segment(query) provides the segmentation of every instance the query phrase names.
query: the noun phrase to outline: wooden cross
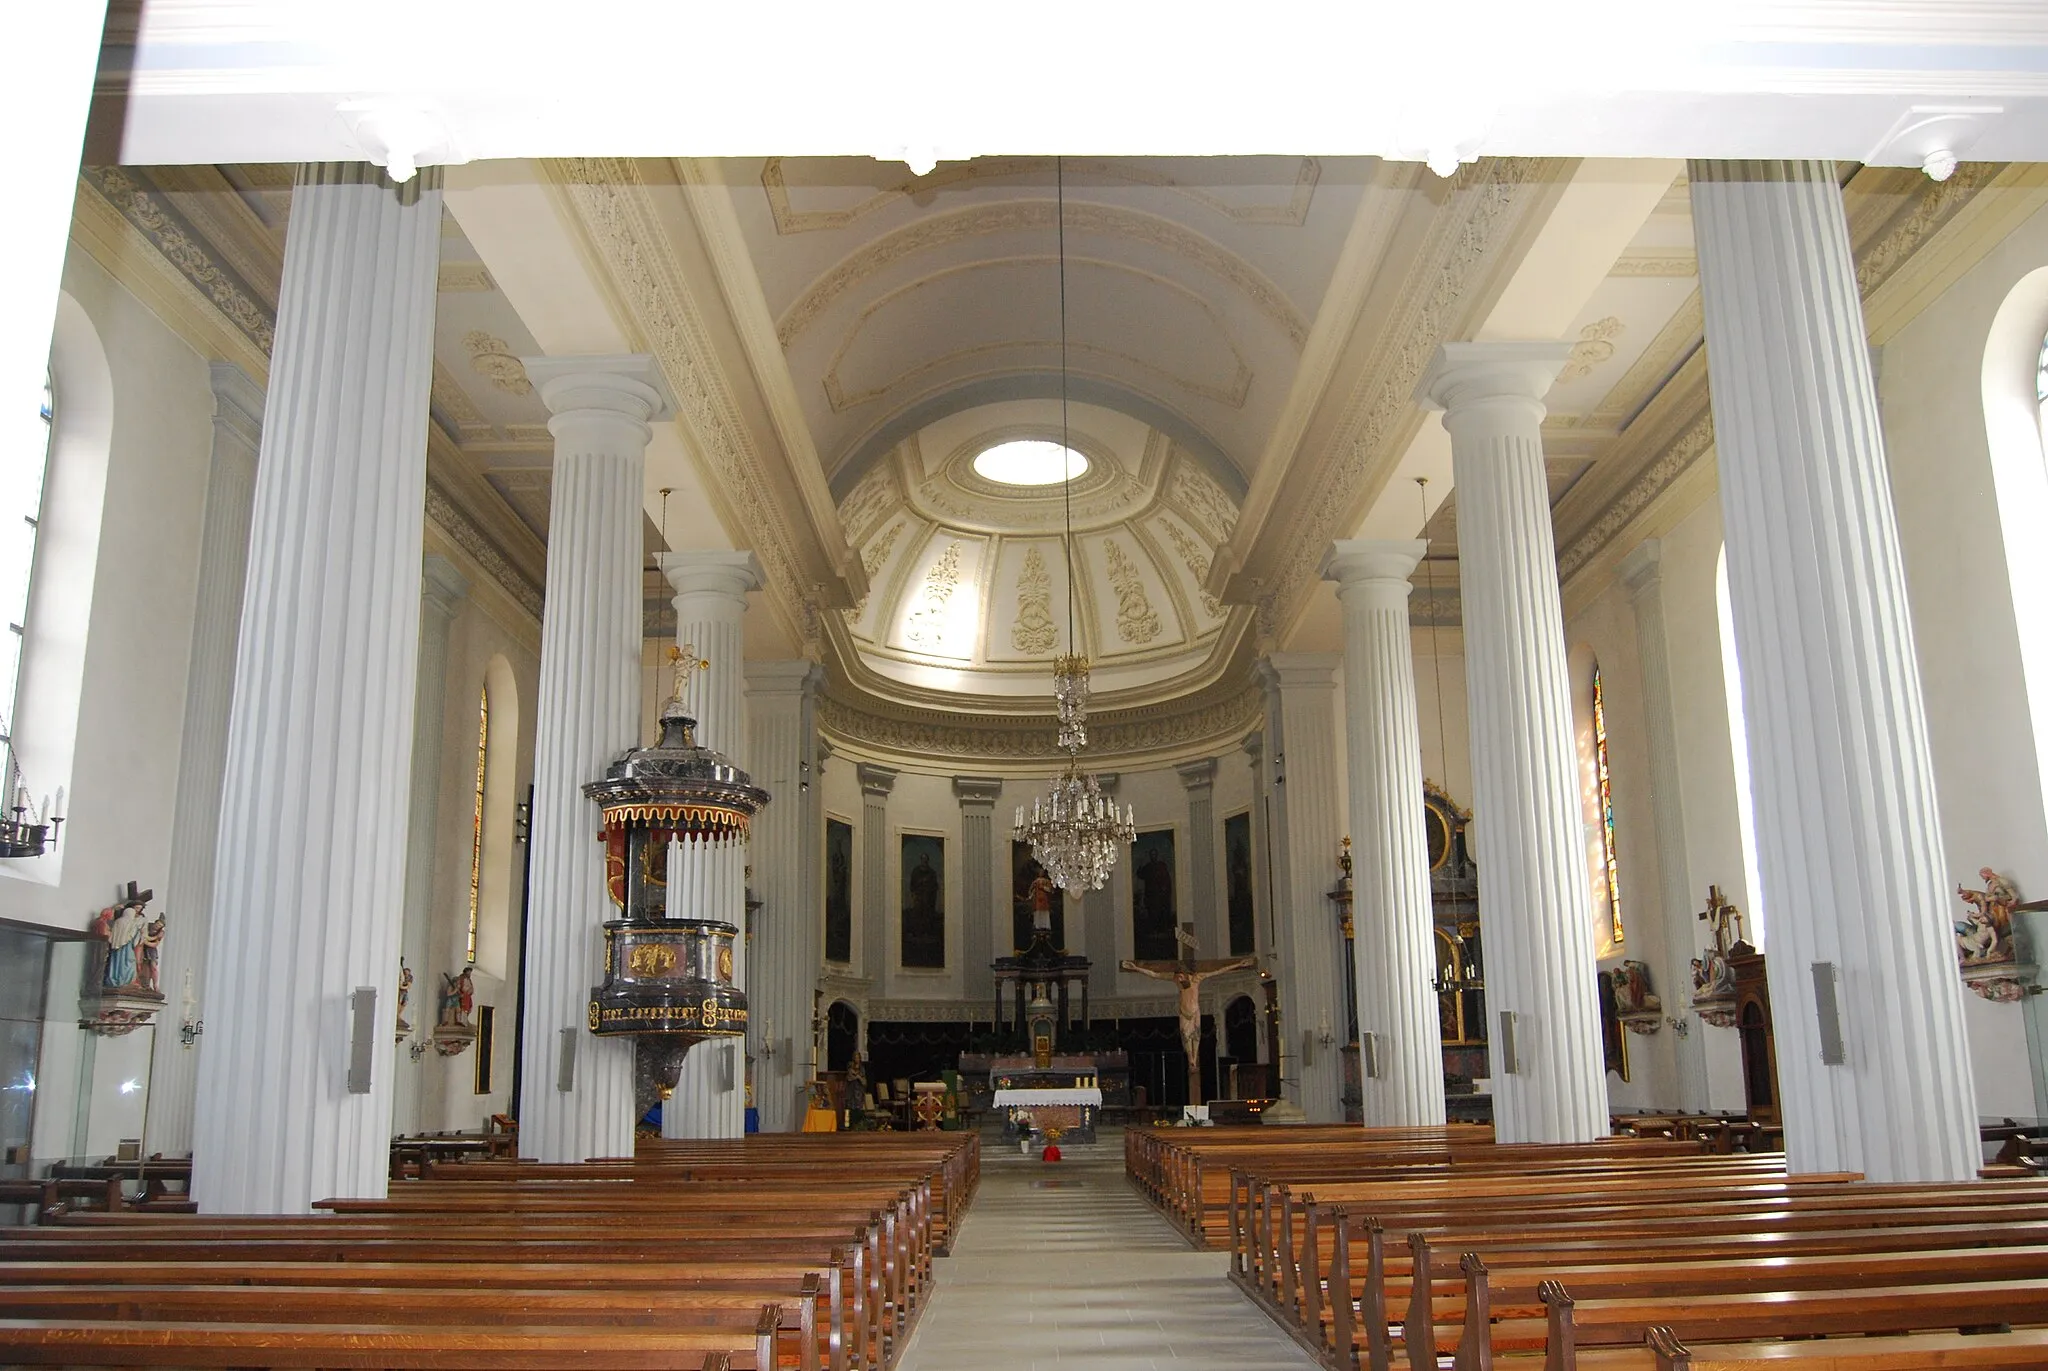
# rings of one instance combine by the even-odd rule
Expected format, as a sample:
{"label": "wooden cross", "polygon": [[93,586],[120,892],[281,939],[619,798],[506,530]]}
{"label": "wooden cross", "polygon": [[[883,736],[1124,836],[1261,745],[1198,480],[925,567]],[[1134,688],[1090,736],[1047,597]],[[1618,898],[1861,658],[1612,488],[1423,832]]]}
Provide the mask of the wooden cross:
{"label": "wooden cross", "polygon": [[1181,1038],[1187,1060],[1189,1103],[1201,1103],[1199,1052],[1200,1036],[1199,986],[1204,980],[1230,971],[1256,967],[1256,957],[1201,960],[1196,955],[1198,945],[1193,922],[1183,922],[1174,934],[1181,955],[1174,961],[1140,961],[1125,959],[1119,963],[1121,970],[1176,984],[1178,988],[1178,1015]]}
{"label": "wooden cross", "polygon": [[[1738,908],[1724,897],[1717,885],[1710,885],[1706,908],[1696,914],[1700,920],[1708,923],[1714,937],[1716,948],[1723,953],[1729,952],[1743,937],[1743,916]],[[1732,924],[1734,937],[1727,937]]]}

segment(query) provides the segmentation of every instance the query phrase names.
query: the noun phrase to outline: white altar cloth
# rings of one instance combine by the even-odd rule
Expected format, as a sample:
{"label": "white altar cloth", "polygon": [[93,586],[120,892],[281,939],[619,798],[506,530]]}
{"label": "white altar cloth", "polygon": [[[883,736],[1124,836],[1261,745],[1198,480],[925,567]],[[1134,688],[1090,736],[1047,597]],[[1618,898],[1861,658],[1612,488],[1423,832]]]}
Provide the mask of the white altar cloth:
{"label": "white altar cloth", "polygon": [[1025,1088],[999,1089],[994,1092],[993,1102],[996,1109],[1011,1106],[1059,1105],[1101,1107],[1103,1095],[1099,1088]]}

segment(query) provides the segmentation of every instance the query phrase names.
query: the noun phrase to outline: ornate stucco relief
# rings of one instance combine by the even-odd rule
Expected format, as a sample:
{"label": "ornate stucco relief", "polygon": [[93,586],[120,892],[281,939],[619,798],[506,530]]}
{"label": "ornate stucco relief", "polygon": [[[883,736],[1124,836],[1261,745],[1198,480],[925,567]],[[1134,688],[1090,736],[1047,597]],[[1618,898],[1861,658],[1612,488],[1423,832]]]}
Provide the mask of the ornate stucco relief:
{"label": "ornate stucco relief", "polygon": [[1117,601],[1116,621],[1119,639],[1134,644],[1149,643],[1159,635],[1161,628],[1159,616],[1151,604],[1141,575],[1115,538],[1104,540],[1104,552],[1107,574]]}
{"label": "ornate stucco relief", "polygon": [[948,606],[959,586],[961,544],[951,540],[926,574],[918,605],[908,616],[905,633],[908,640],[919,647],[936,650],[945,644],[950,628]]}
{"label": "ornate stucco relief", "polygon": [[1016,651],[1032,655],[1048,654],[1057,642],[1057,628],[1051,614],[1050,575],[1039,547],[1034,545],[1027,549],[1017,581],[1017,612],[1011,633],[1012,646]]}

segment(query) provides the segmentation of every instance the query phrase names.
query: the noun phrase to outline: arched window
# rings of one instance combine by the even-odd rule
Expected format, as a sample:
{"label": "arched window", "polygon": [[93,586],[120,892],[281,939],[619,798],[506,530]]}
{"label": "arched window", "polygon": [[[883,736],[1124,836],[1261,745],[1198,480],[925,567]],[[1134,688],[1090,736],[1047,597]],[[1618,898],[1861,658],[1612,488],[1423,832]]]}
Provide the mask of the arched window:
{"label": "arched window", "polygon": [[1626,938],[1621,906],[1610,767],[1607,747],[1605,683],[1597,657],[1583,644],[1572,649],[1567,658],[1573,686],[1573,709],[1577,758],[1579,764],[1582,831],[1584,835],[1590,909],[1596,956],[1604,958],[1620,953]]}
{"label": "arched window", "polygon": [[517,747],[520,734],[519,689],[508,660],[499,654],[488,663],[478,706],[472,820],[471,882],[467,942],[469,960],[485,975],[504,978],[510,963],[514,893],[518,886],[516,842]]}
{"label": "arched window", "polygon": [[27,630],[30,593],[54,423],[54,393],[47,371],[38,418],[32,425],[15,425],[23,451],[19,460],[0,461],[0,616],[4,616],[5,636],[0,638],[0,747],[5,753],[5,765],[0,771],[5,793],[0,795],[0,806],[11,808],[26,782],[15,749],[13,733]]}
{"label": "arched window", "polygon": [[1739,836],[1748,902],[1745,938],[1761,951],[1765,943],[1765,910],[1759,871],[1757,833],[1751,784],[1749,740],[1744,706],[1741,669],[1734,632],[1725,546],[1719,556],[1717,574],[1717,606],[1723,678],[1735,784]]}

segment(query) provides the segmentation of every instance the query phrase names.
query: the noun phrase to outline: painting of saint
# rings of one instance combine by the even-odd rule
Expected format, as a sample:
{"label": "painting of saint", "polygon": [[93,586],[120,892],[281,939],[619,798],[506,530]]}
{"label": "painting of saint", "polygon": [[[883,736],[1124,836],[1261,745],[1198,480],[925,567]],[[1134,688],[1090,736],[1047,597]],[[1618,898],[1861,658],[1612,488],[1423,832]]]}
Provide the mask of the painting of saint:
{"label": "painting of saint", "polygon": [[1179,923],[1175,893],[1175,833],[1170,828],[1139,833],[1131,846],[1133,949],[1136,960],[1175,960],[1180,954],[1175,934]]}
{"label": "painting of saint", "polygon": [[902,966],[913,968],[942,968],[946,965],[944,893],[945,885],[944,839],[936,835],[901,834],[902,919],[900,948]]}
{"label": "painting of saint", "polygon": [[1224,823],[1224,838],[1229,956],[1253,955],[1255,951],[1255,893],[1250,812],[1245,812],[1227,818]]}
{"label": "painting of saint", "polygon": [[1044,876],[1044,869],[1032,854],[1030,844],[1012,840],[1012,864],[1013,949],[1020,952],[1030,946],[1034,925],[1034,910],[1038,898],[1044,898],[1048,905],[1052,945],[1057,949],[1065,950],[1064,890],[1056,886],[1034,892],[1034,884]]}
{"label": "painting of saint", "polygon": [[826,854],[824,911],[825,923],[824,956],[829,961],[848,964],[851,960],[853,826],[846,821],[828,817],[826,821]]}

